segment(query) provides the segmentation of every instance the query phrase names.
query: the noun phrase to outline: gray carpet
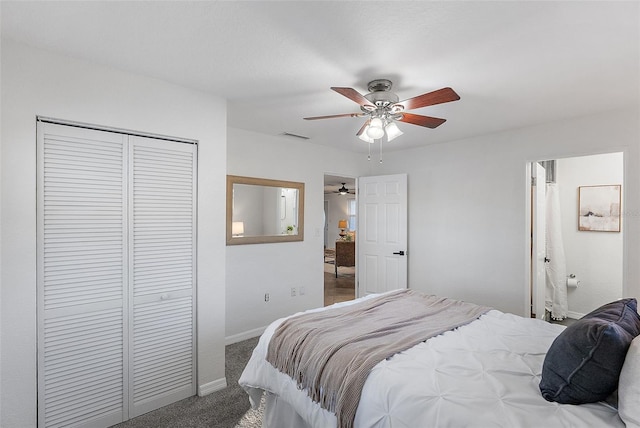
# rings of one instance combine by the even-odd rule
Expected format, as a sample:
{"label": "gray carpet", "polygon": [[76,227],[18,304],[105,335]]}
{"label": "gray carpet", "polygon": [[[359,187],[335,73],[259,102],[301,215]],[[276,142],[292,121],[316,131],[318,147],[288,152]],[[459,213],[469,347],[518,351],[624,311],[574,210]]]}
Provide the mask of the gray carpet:
{"label": "gray carpet", "polygon": [[242,371],[258,341],[256,337],[226,347],[226,358],[225,373],[228,387],[223,390],[218,391],[203,397],[194,396],[180,401],[114,426],[113,428],[214,428],[260,428],[262,424],[262,409],[251,410],[248,395],[237,383]]}

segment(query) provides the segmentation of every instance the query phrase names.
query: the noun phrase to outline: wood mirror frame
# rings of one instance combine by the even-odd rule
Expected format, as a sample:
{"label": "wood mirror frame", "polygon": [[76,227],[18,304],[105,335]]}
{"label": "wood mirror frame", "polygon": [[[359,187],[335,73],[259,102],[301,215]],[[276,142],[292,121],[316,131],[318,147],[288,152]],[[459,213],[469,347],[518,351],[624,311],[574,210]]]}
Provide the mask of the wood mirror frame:
{"label": "wood mirror frame", "polygon": [[[226,245],[271,243],[300,241],[304,241],[304,183],[239,176],[227,175],[226,204]],[[274,188],[273,192],[297,191],[296,196],[297,205],[293,214],[295,223],[280,228],[279,232],[263,233],[251,233],[251,227],[245,227],[244,219],[238,218],[240,208],[235,208],[237,203],[234,199],[235,190],[245,189],[242,187],[234,187],[242,185],[257,186],[257,189],[252,189],[253,192],[271,192],[270,188]],[[245,205],[252,204],[254,205],[245,209],[252,214],[262,218],[262,222],[265,223],[264,203],[259,201],[248,199],[244,200]],[[234,214],[236,223],[242,222],[243,234],[233,233]],[[282,206],[272,199],[271,205],[275,206],[274,210],[281,210]],[[270,213],[274,220],[277,213]],[[274,222],[273,229],[277,227]],[[266,188],[260,190],[260,186]],[[286,210],[286,198],[285,200],[285,212]],[[293,230],[288,232],[289,227]],[[244,234],[246,228],[248,233]]]}

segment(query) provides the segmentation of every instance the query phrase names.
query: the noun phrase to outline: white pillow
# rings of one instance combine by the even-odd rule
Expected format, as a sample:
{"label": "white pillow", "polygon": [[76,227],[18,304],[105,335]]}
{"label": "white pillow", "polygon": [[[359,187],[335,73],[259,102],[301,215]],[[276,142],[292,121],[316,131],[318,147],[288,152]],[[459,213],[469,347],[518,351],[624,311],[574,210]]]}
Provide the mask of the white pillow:
{"label": "white pillow", "polygon": [[628,428],[640,428],[640,336],[637,336],[631,343],[624,362],[620,375],[618,389],[618,409],[619,415]]}

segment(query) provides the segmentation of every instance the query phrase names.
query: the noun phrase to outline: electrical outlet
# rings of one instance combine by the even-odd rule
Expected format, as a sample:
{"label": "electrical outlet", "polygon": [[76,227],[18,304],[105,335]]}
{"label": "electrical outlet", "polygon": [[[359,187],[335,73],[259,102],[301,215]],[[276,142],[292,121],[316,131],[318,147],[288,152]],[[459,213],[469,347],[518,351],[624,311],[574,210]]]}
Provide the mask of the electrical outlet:
{"label": "electrical outlet", "polygon": [[300,296],[305,295],[306,291],[305,287],[304,286],[300,286],[299,291]]}
{"label": "electrical outlet", "polygon": [[295,297],[297,294],[297,292],[296,287],[291,287],[291,297]]}
{"label": "electrical outlet", "polygon": [[269,293],[265,293],[264,297],[264,301],[267,302],[269,302],[270,297]]}

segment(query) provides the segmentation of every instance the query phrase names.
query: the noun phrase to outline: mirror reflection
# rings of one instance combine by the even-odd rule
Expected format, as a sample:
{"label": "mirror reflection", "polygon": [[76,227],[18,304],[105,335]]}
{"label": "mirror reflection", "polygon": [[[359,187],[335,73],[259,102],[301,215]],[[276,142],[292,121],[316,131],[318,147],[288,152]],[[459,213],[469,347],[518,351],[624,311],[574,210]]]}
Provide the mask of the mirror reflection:
{"label": "mirror reflection", "polygon": [[303,228],[302,221],[303,217],[304,183],[262,179],[250,177],[228,176],[227,181],[227,244],[242,244],[276,242],[299,241],[303,240]]}
{"label": "mirror reflection", "polygon": [[297,203],[298,199],[297,190],[293,188],[276,187],[242,184],[233,184],[233,207],[232,230],[235,226],[234,236],[251,236],[274,235],[297,234]]}

